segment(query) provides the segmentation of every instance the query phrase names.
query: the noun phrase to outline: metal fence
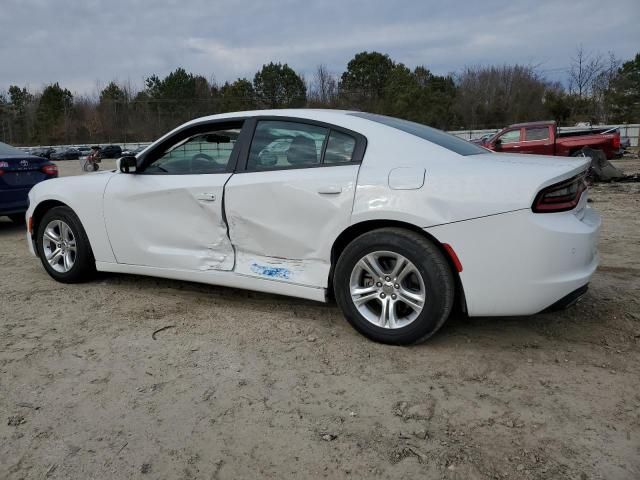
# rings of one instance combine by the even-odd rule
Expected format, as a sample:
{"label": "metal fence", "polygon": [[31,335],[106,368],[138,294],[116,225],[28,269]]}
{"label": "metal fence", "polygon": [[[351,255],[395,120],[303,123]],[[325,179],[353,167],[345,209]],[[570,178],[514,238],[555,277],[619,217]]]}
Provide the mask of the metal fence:
{"label": "metal fence", "polygon": [[[560,127],[558,131],[564,132],[580,130],[599,129],[605,128],[608,129],[618,128],[623,138],[629,138],[631,147],[636,147],[640,146],[640,124],[626,124],[624,125],[593,125],[590,127]],[[86,144],[64,145],[41,145],[29,147],[18,147],[23,150],[30,150],[42,148],[53,148],[58,149],[83,147],[90,146],[98,146],[103,147],[109,145],[117,145],[121,146],[122,150],[133,150],[140,147],[147,147],[151,142],[125,142],[121,143],[115,142],[108,143]],[[483,135],[496,133],[499,129],[481,129],[479,130],[460,130],[447,132],[469,141],[470,140],[482,137]]]}

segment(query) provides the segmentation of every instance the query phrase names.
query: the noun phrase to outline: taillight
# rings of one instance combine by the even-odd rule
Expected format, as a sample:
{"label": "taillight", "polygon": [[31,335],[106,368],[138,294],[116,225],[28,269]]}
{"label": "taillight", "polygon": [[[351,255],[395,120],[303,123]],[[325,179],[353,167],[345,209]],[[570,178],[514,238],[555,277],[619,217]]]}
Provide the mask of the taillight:
{"label": "taillight", "polygon": [[1,177],[4,173],[4,170],[0,169],[0,175]]}
{"label": "taillight", "polygon": [[47,175],[52,176],[57,176],[58,174],[58,169],[56,165],[54,164],[50,164],[42,166],[41,171]]}
{"label": "taillight", "polygon": [[3,168],[7,168],[9,166],[8,163],[9,162],[1,161],[0,162],[0,176],[1,176],[5,173],[3,169]]}
{"label": "taillight", "polygon": [[618,149],[620,148],[621,141],[620,132],[618,131],[615,132],[613,139],[613,148],[617,150]]}
{"label": "taillight", "polygon": [[538,213],[544,213],[559,212],[571,210],[576,207],[580,200],[582,194],[587,188],[585,174],[581,174],[568,180],[563,181],[545,188],[539,192],[534,201],[532,208],[533,212]]}

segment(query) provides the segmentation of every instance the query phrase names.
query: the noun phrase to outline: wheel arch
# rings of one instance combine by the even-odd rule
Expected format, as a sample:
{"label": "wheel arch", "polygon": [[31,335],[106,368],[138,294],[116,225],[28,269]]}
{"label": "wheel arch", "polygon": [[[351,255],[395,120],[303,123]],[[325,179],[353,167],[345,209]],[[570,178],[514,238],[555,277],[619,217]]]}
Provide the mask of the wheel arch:
{"label": "wheel arch", "polygon": [[327,291],[329,296],[333,297],[333,274],[337,261],[347,245],[361,235],[377,229],[390,227],[401,228],[415,232],[421,235],[438,248],[445,258],[454,277],[455,281],[455,291],[454,306],[462,312],[466,312],[466,304],[464,290],[459,273],[449,252],[440,241],[423,229],[413,224],[407,222],[392,220],[367,220],[351,225],[340,233],[333,243],[331,250],[331,267],[329,272],[328,287]]}
{"label": "wheel arch", "polygon": [[58,200],[49,199],[41,202],[36,206],[31,216],[31,220],[30,225],[31,229],[31,238],[33,239],[35,236],[40,222],[46,213],[48,211],[55,207],[62,206],[69,208],[71,208],[70,206]]}

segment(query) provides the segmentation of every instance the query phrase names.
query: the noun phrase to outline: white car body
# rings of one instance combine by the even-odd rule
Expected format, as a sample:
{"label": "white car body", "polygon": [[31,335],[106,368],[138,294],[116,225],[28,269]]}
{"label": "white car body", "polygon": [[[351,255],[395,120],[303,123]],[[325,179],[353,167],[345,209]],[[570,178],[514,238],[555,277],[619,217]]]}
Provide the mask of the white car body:
{"label": "white car body", "polygon": [[[575,209],[556,213],[533,213],[532,205],[539,190],[586,171],[589,159],[492,153],[465,156],[401,130],[343,111],[302,109],[231,113],[197,119],[165,135],[139,154],[139,158],[184,128],[231,119],[273,117],[321,122],[357,132],[367,139],[363,162],[345,165],[252,172],[234,172],[200,175],[140,175],[111,171],[57,179],[37,184],[30,193],[29,219],[42,205],[65,204],[75,211],[86,231],[99,270],[170,278],[248,289],[326,301],[332,266],[332,248],[342,233],[359,225],[398,225],[422,230],[437,242],[450,245],[463,267],[458,276],[469,316],[535,314],[587,284],[597,265],[597,240],[600,216],[588,205],[586,191]],[[32,235],[28,246],[35,253]]]}

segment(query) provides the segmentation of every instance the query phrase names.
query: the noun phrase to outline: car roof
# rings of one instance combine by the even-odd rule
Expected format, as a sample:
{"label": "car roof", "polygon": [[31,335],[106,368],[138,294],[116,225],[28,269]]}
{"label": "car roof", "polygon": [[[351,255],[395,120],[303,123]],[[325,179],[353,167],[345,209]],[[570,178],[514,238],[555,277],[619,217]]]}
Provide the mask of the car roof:
{"label": "car roof", "polygon": [[548,126],[555,123],[555,122],[551,120],[549,121],[543,121],[525,122],[521,123],[513,124],[506,128],[516,128],[529,127]]}
{"label": "car roof", "polygon": [[209,121],[222,120],[226,118],[245,118],[259,116],[278,116],[317,120],[331,123],[331,121],[338,121],[347,115],[356,112],[345,110],[323,109],[313,109],[302,108],[298,109],[283,109],[255,110],[235,112],[230,112],[201,117],[192,120],[183,126]]}

